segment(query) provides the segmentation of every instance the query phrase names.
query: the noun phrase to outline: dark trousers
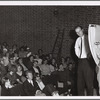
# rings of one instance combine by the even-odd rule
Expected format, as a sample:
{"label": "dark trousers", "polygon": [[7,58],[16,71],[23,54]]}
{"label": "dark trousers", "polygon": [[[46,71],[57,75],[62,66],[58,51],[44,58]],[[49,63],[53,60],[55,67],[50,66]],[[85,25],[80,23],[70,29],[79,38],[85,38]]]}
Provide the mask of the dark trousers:
{"label": "dark trousers", "polygon": [[79,59],[78,66],[78,77],[77,81],[78,95],[80,96],[84,96],[84,91],[86,86],[87,95],[89,96],[92,96],[93,94],[93,84],[94,74],[93,69],[90,64],[88,59]]}

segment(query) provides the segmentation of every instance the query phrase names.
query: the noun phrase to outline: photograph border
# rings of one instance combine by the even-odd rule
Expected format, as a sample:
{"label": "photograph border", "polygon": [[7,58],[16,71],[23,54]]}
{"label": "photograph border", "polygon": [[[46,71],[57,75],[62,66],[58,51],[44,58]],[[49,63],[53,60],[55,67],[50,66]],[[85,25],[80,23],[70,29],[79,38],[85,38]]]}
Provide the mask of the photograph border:
{"label": "photograph border", "polygon": [[[89,1],[85,0],[84,1],[82,0],[69,0],[71,1],[67,0],[62,0],[64,1],[57,0],[53,1],[55,0],[37,0],[39,1],[35,0],[27,0],[29,1],[25,0],[0,0],[0,6],[100,6],[100,2],[99,0],[93,1],[95,0],[87,0]],[[31,99],[40,100],[44,99],[42,100],[46,99],[45,100],[55,99],[59,100],[57,99],[65,99],[69,100],[80,99],[82,100],[87,99],[97,100],[100,99],[100,97],[98,96],[88,96],[84,97],[86,96],[80,96],[82,97],[78,96],[71,96],[73,97],[68,96],[52,97],[49,96],[45,97],[39,97],[41,96],[37,97],[33,97],[32,95],[32,97],[28,96],[30,97],[22,96],[24,97],[19,96],[21,97],[15,96],[11,97],[11,96],[8,97],[2,96],[1,95],[0,99],[6,100],[8,99],[17,100],[17,99],[19,100],[24,99],[28,100]]]}

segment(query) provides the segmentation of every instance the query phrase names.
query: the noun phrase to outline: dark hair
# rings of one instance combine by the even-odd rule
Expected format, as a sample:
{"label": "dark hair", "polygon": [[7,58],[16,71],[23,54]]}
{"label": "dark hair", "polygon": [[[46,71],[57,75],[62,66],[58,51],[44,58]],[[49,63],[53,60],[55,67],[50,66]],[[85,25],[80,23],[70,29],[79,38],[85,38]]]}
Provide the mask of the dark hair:
{"label": "dark hair", "polygon": [[32,75],[33,75],[32,71],[27,70],[25,73],[26,77],[28,74],[28,73],[32,73]]}
{"label": "dark hair", "polygon": [[77,25],[74,29],[78,28],[78,27],[82,29],[83,29],[83,27],[79,25]]}
{"label": "dark hair", "polygon": [[45,57],[42,61],[42,65],[43,64],[45,60],[46,62],[46,59],[48,64],[48,59],[46,58]]}
{"label": "dark hair", "polygon": [[71,61],[68,65],[68,68],[70,64],[73,65],[73,63]]}

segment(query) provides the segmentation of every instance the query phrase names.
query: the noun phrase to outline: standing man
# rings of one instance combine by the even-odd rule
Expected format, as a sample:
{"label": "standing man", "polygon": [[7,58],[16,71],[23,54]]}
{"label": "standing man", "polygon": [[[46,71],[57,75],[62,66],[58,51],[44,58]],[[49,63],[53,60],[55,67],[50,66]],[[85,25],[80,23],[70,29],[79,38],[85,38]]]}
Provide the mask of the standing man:
{"label": "standing man", "polygon": [[81,26],[77,26],[75,29],[76,34],[79,36],[76,41],[75,46],[75,50],[76,56],[79,58],[78,61],[79,59],[78,64],[78,69],[77,74],[78,76],[77,81],[78,95],[80,96],[84,96],[84,91],[86,87],[87,94],[88,96],[92,96],[93,94],[93,78],[94,80],[93,75],[94,77],[93,72],[93,70],[90,64],[90,63],[89,59],[91,54],[90,51],[88,41],[88,37],[85,33],[84,35],[84,31],[82,27]]}

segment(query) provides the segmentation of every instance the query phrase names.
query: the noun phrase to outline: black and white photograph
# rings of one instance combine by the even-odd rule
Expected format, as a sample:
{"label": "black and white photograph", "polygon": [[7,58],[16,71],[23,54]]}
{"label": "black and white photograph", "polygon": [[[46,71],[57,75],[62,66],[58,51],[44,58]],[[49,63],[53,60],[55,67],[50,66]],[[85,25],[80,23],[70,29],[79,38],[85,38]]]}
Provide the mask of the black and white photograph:
{"label": "black and white photograph", "polygon": [[68,96],[72,97],[77,96],[75,97],[81,96],[85,97],[87,96],[100,97],[100,2],[96,5],[90,5],[86,4],[82,5],[82,1],[80,6],[75,0],[75,4],[69,5],[66,3],[62,5],[55,3],[45,5],[43,0],[41,6],[41,3],[38,5],[33,2],[25,5],[20,5],[20,3],[16,5],[10,5],[11,1],[8,6],[7,3],[3,5],[0,4],[0,97],[8,97],[6,96],[15,97],[13,96],[21,97],[49,97],[47,96],[54,97],[66,97],[66,100]]}

